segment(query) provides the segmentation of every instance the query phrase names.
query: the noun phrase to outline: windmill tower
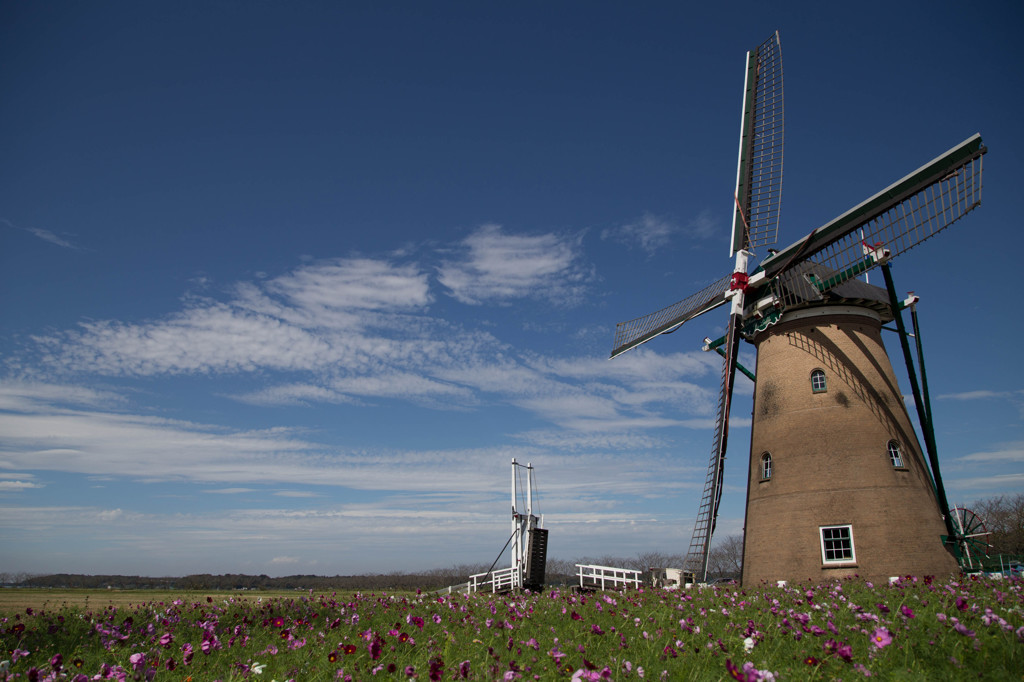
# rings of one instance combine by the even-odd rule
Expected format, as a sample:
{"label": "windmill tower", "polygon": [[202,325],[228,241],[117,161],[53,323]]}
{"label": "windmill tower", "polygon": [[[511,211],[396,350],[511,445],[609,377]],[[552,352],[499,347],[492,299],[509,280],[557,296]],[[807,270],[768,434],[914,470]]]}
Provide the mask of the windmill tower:
{"label": "windmill tower", "polygon": [[[748,54],[730,256],[734,258],[733,272],[676,304],[617,326],[612,358],[725,303],[731,304],[726,336],[716,341],[706,339],[705,350],[716,350],[724,359],[716,426],[704,490],[685,566],[704,580],[721,496],[730,407],[741,338],[758,349],[746,511],[743,581],[812,579],[853,574],[874,578],[906,574],[946,574],[958,568],[950,550],[956,543],[938,467],[927,400],[921,401],[887,261],[939,232],[980,205],[982,155],[987,151],[977,134],[781,251],[773,251],[750,273],[753,250],[776,242],[781,200],[783,119],[781,47],[778,32]],[[881,324],[893,321],[898,326],[929,453],[924,459],[881,337]],[[855,278],[881,265],[888,288],[870,286]]]}

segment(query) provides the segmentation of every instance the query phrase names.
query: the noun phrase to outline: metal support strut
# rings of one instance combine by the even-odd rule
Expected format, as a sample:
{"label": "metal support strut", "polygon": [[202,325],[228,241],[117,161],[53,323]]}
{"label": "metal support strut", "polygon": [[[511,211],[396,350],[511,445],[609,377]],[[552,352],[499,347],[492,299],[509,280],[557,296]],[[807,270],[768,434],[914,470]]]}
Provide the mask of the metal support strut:
{"label": "metal support strut", "polygon": [[[956,535],[948,510],[950,509],[942,481],[930,411],[923,400],[919,387],[905,327],[902,319],[900,305],[892,279],[890,265],[885,262],[881,267],[885,279],[895,323],[896,323],[914,399],[927,449],[936,496],[947,531],[947,542],[953,542]],[[918,347],[920,352],[920,337],[915,325]]]}

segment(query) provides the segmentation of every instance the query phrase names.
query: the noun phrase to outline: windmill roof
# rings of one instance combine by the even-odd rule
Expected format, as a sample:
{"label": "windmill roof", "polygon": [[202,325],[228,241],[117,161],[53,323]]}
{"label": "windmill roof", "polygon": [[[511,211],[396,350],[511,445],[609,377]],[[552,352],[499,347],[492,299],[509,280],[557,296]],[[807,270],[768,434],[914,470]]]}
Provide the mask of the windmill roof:
{"label": "windmill roof", "polygon": [[859,305],[871,308],[881,315],[883,322],[888,322],[893,319],[887,290],[857,279],[850,279],[820,294],[805,276],[811,273],[820,280],[826,280],[836,275],[836,271],[828,267],[812,261],[805,261],[792,267],[781,279],[781,285],[786,291],[785,299],[793,302],[788,305],[787,309],[836,304]]}

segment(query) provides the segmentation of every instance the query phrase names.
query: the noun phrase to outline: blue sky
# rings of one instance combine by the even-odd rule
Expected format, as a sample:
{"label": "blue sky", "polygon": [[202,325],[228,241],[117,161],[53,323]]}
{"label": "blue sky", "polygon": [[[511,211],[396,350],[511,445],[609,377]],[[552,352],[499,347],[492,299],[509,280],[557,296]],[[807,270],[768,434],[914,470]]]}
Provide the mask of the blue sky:
{"label": "blue sky", "polygon": [[[704,337],[721,335],[727,316],[718,310],[610,362],[614,325],[681,299],[731,270],[728,247],[745,51],[780,30],[786,85],[786,158],[780,243],[788,244],[978,131],[988,146],[982,208],[893,263],[896,285],[918,295],[943,470],[951,503],[1024,490],[1024,390],[1019,369],[1016,265],[1021,251],[1022,97],[1013,66],[1023,13],[1018,3],[745,4],[695,8],[683,3],[5,3],[0,12],[0,571],[173,575],[191,573],[342,574],[416,570],[493,560],[507,538],[510,459],[533,462],[553,557],[568,558],[686,551],[710,453],[720,360],[699,350]],[[720,531],[741,529],[752,383],[739,378]]]}

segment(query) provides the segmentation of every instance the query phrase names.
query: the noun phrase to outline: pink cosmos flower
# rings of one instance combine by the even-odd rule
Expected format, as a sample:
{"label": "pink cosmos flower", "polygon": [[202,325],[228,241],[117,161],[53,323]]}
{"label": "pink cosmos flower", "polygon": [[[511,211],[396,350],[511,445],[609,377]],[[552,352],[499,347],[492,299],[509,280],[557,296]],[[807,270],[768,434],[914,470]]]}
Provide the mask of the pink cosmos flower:
{"label": "pink cosmos flower", "polygon": [[962,635],[973,638],[976,633],[972,630],[969,629],[961,623],[958,622],[954,627],[955,631]]}
{"label": "pink cosmos flower", "polygon": [[890,632],[884,627],[879,627],[872,633],[872,642],[879,650],[892,643],[892,637]]}

